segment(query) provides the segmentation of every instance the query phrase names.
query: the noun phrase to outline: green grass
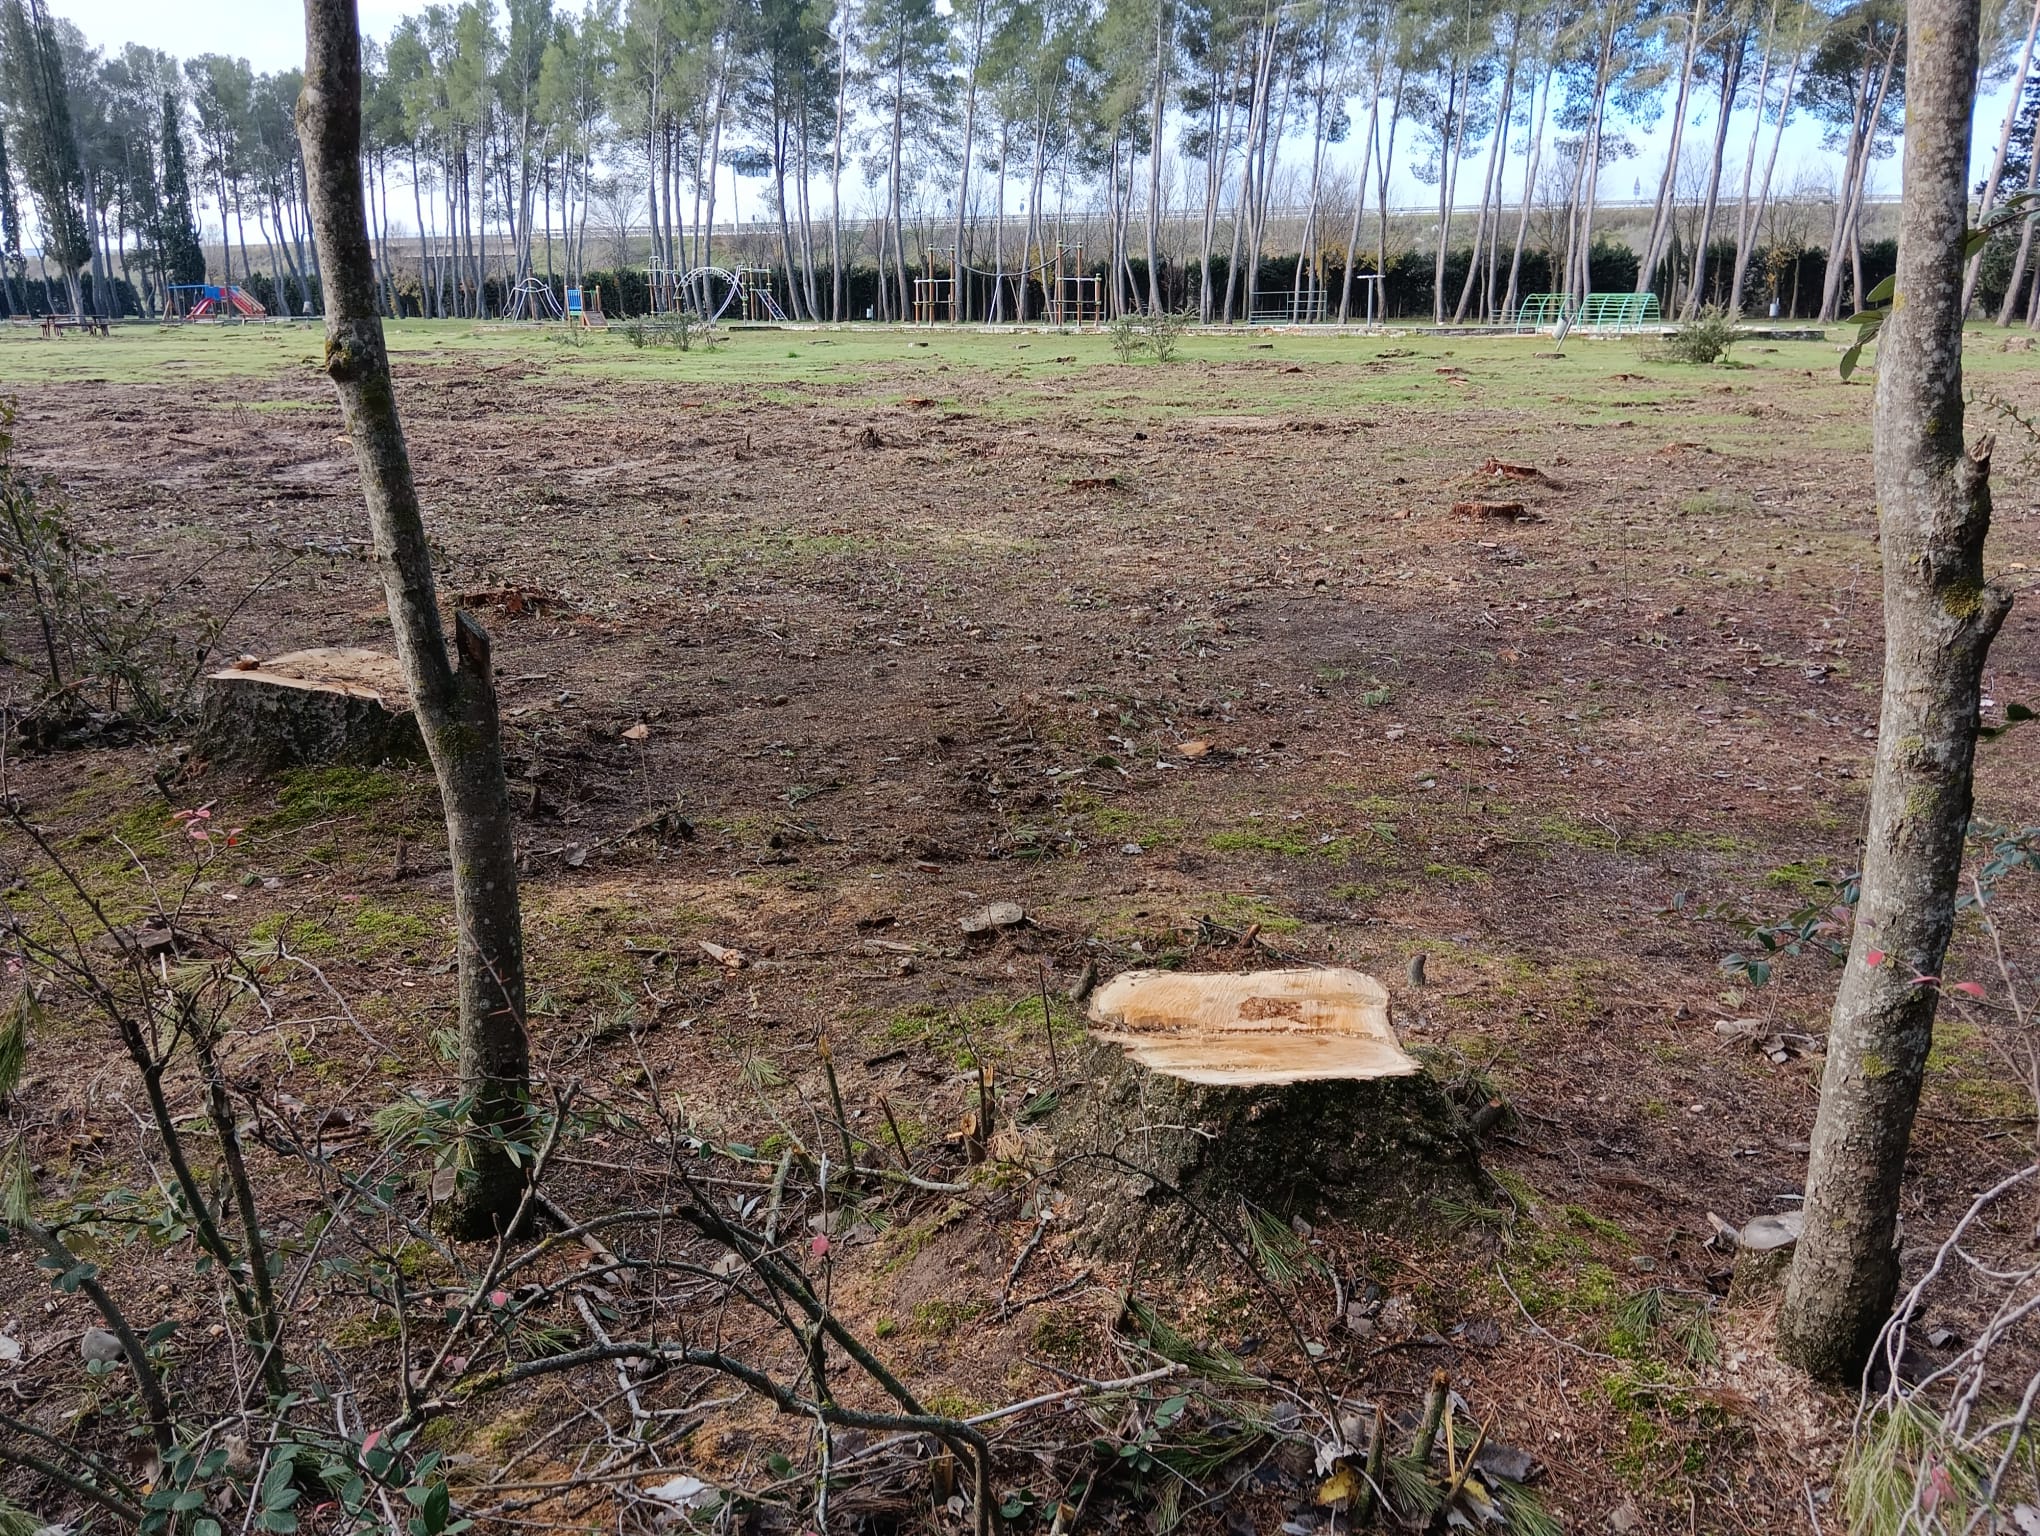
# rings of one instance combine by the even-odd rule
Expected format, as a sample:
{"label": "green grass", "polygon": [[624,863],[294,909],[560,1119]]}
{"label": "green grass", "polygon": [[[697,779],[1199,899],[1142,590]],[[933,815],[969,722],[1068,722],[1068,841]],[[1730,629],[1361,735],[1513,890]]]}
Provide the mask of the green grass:
{"label": "green grass", "polygon": [[326,819],[366,814],[402,793],[407,783],[403,775],[391,769],[331,766],[287,771],[278,777],[277,800],[279,810],[268,820],[269,826],[282,829],[300,828]]}
{"label": "green grass", "polygon": [[[438,366],[523,366],[533,412],[545,412],[547,376],[654,381],[679,387],[674,403],[711,413],[749,409],[765,394],[794,410],[849,388],[870,400],[935,402],[908,412],[921,422],[958,408],[985,420],[1020,420],[1051,415],[1143,425],[1166,418],[1183,425],[1186,401],[1210,416],[1330,415],[1397,405],[1551,412],[1644,442],[1663,435],[1704,439],[1724,453],[1749,452],[1750,418],[1722,408],[1709,372],[1638,360],[1629,344],[1575,340],[1556,358],[1546,337],[1262,335],[1241,331],[1185,334],[1178,360],[1167,366],[1121,366],[1105,334],[856,327],[735,330],[714,350],[633,349],[618,329],[564,347],[550,328],[451,321],[386,322],[389,350],[400,372]],[[294,323],[239,327],[123,325],[107,340],[72,337],[46,342],[27,328],[0,330],[0,378],[21,382],[162,383],[198,379],[273,380],[286,397],[246,402],[261,410],[323,408],[322,335],[315,325]],[[1862,432],[1863,396],[1838,384],[1832,391],[1800,392],[1794,431],[1810,440]],[[1751,351],[1738,385],[1833,374],[1834,348],[1806,341]],[[1984,372],[2040,367],[2033,354],[2000,354],[1992,337],[1971,348]],[[1661,405],[1685,410],[1661,421],[1640,410]],[[1447,378],[1436,371],[1447,359],[1458,372]]]}
{"label": "green grass", "polygon": [[1264,852],[1290,857],[1318,857],[1338,861],[1349,861],[1356,850],[1352,838],[1315,833],[1297,823],[1272,826],[1248,825],[1213,834],[1207,840],[1207,846],[1218,852]]}

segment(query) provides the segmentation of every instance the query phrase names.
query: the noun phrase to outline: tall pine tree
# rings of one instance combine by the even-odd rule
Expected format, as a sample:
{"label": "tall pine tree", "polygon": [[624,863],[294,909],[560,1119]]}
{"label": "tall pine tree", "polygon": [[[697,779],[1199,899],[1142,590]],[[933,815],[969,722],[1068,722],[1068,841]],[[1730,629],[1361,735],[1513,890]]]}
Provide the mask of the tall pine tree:
{"label": "tall pine tree", "polygon": [[200,283],[206,279],[206,262],[196,223],[189,184],[181,117],[181,106],[174,92],[164,91],[162,103],[162,151],[161,265],[168,282],[177,284]]}
{"label": "tall pine tree", "polygon": [[0,122],[0,310],[11,315],[27,314],[24,254],[21,239],[21,223],[12,170],[8,157],[4,122]]}
{"label": "tall pine tree", "polygon": [[84,183],[57,39],[46,15],[37,5],[32,16],[22,0],[0,0],[0,66],[6,70],[2,84],[13,110],[16,152],[22,175],[34,201],[43,238],[44,256],[62,270],[74,313],[83,314],[78,272],[93,256],[83,205]]}

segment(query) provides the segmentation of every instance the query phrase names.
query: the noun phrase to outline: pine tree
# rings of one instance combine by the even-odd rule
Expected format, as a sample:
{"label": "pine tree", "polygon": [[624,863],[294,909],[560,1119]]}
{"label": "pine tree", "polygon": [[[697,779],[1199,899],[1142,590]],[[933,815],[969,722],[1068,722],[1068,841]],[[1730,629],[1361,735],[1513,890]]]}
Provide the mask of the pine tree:
{"label": "pine tree", "polygon": [[5,66],[4,91],[14,110],[15,151],[38,215],[45,253],[63,272],[75,312],[82,309],[77,273],[92,257],[92,247],[83,210],[84,182],[57,40],[47,18],[38,7],[33,17],[21,0],[5,0],[0,6],[0,66]]}
{"label": "pine tree", "polygon": [[180,104],[174,93],[165,91],[162,104],[162,181],[161,264],[169,283],[202,283],[206,276],[206,262],[195,219],[188,177]]}
{"label": "pine tree", "polygon": [[21,238],[21,224],[12,171],[7,152],[4,125],[0,125],[0,299],[8,314],[26,314],[25,293],[25,261]]}

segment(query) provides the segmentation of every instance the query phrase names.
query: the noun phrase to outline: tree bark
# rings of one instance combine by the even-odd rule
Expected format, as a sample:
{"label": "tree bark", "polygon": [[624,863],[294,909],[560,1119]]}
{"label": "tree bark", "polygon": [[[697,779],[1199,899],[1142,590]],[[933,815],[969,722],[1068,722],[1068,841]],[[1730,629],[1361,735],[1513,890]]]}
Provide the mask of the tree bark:
{"label": "tree bark", "polygon": [[1968,158],[1979,41],[1978,0],[1913,0],[1910,10],[1902,214],[1894,300],[1880,340],[1873,421],[1875,477],[1883,550],[1886,650],[1878,747],[1854,939],[1836,1001],[1809,1163],[1804,1226],[1779,1323],[1781,1353],[1817,1376],[1838,1382],[1856,1379],[1888,1316],[1899,1278],[1894,1242],[1901,1179],[1938,1000],[1938,977],[1951,931],[1969,813],[1983,665],[2011,601],[1983,579],[1983,554],[1990,521],[1989,439],[1965,449],[1961,359]]}
{"label": "tree bark", "polygon": [[448,654],[437,606],[430,551],[398,412],[378,309],[359,167],[361,76],[355,0],[306,0],[307,56],[297,122],[307,170],[311,217],[325,285],[325,369],[334,381],[357,459],[398,653],[442,794],[454,880],[459,969],[460,1073],[469,1116],[461,1179],[446,1212],[448,1227],[459,1236],[485,1237],[511,1218],[521,1199],[523,1173],[505,1146],[527,1135],[529,1105],[524,973],[514,831],[505,783],[488,636],[466,613],[456,616],[457,669]]}

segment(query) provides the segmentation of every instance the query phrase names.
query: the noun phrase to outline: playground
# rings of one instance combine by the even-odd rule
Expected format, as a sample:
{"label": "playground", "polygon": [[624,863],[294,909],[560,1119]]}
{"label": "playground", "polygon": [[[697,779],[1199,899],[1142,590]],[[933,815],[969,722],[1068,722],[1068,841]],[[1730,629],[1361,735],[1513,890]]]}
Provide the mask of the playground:
{"label": "playground", "polygon": [[[1870,491],[1868,374],[1840,381],[1832,342],[1746,340],[1726,368],[1668,364],[1635,336],[1186,333],[1173,361],[1120,362],[1105,334],[760,326],[732,272],[720,339],[685,350],[634,345],[619,326],[396,323],[389,336],[446,603],[471,608],[492,632],[520,823],[536,1052],[551,1072],[606,1082],[641,1068],[751,1104],[807,1078],[825,1029],[850,1098],[896,1111],[908,1140],[948,1133],[964,1028],[1005,1074],[1031,1072],[1041,988],[1130,965],[1293,958],[1354,966],[1392,981],[1404,1040],[1492,1083],[1513,1114],[1489,1148],[1515,1209],[1432,1237],[1319,1231],[1339,1274],[1361,1276],[1403,1321],[1310,1336],[1327,1365],[1420,1397],[1441,1366],[1498,1440],[1538,1459],[1540,1497],[1574,1531],[1626,1507],[1650,1529],[1808,1530],[1801,1470],[1836,1424],[1746,1369],[1730,1311],[1710,1353],[1633,1326],[1633,1295],[1719,1296],[1728,1277],[1709,1216],[1739,1224],[1797,1188],[1821,1058],[1749,1040],[1820,1035],[1835,976],[1817,956],[1779,964],[1764,988],[1722,970],[1754,920],[1785,921],[1853,867],[1873,740],[1881,633]],[[0,335],[21,461],[53,478],[121,581],[231,618],[226,653],[390,644],[354,470],[312,327],[126,329],[86,346]],[[238,933],[292,934],[391,1049],[358,1104],[446,1084],[428,1043],[451,997],[440,825],[425,770],[265,781],[217,774],[174,792],[247,834],[213,920]],[[1007,1249],[931,1213],[923,1227],[845,1239],[835,1281],[842,1314],[893,1350],[916,1389],[961,1411],[1011,1398],[1033,1359],[1101,1335],[1117,1304],[1098,1290],[1001,1322]],[[2040,449],[2011,420],[2040,411],[2040,358],[1977,332],[1969,368],[1979,422],[2000,411],[1993,572],[2022,597],[1994,652],[1993,699],[2039,700]],[[161,821],[168,748],[111,742],[14,762],[14,787],[102,879]],[[1937,1231],[2004,1157],[1992,1135],[2018,1092],[1959,1021],[1945,1027],[1930,1070],[1906,1221]],[[1220,1278],[1149,1278],[1224,1348],[1278,1352],[1252,1298]],[[346,1030],[277,1046],[277,1087],[314,1107],[339,1101],[364,1066]],[[2027,730],[1980,753],[1979,816],[2040,821],[2040,742]],[[35,1071],[54,1113],[93,1076],[85,1040],[39,1042]],[[542,1392],[517,1421],[459,1417],[454,1445],[521,1446],[555,1403]],[[996,900],[1025,910],[1015,934],[967,940],[958,919]],[[1030,1284],[1076,1276],[1080,1260],[1053,1253]],[[1275,1488],[1257,1529],[1286,1518]]]}

